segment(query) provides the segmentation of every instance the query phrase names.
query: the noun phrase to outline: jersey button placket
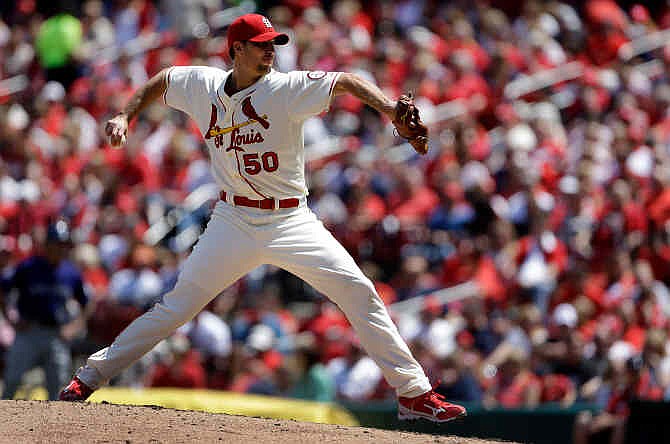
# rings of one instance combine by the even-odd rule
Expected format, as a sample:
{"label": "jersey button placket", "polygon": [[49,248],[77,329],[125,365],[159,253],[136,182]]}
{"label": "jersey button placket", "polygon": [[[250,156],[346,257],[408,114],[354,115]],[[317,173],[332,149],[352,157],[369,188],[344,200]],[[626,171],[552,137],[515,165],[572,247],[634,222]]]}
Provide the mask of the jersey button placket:
{"label": "jersey button placket", "polygon": [[[236,111],[236,102],[231,98],[227,99],[229,100],[222,101],[228,110],[229,111],[224,114],[224,118],[222,123],[224,128],[227,128],[233,126],[233,117]],[[238,161],[237,158],[237,152],[234,150],[228,154],[235,157],[234,165],[236,165]],[[234,171],[234,174],[241,178],[242,176],[241,172],[237,167],[233,167]],[[227,193],[231,195],[229,203],[233,204],[232,193]],[[224,142],[224,146],[226,146],[225,141]]]}

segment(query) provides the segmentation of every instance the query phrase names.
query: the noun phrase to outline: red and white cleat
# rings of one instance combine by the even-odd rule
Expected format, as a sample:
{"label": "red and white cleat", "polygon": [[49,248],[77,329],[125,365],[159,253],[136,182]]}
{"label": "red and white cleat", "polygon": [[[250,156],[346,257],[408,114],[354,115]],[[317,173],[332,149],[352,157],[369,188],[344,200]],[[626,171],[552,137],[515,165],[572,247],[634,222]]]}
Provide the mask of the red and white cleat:
{"label": "red and white cleat", "polygon": [[398,419],[403,420],[424,419],[439,423],[448,422],[467,415],[466,409],[461,406],[447,402],[444,397],[433,390],[421,395],[413,398],[401,397],[398,398]]}
{"label": "red and white cleat", "polygon": [[76,375],[71,381],[61,392],[59,396],[59,400],[64,401],[77,402],[81,402],[86,400],[94,391],[80,380]]}

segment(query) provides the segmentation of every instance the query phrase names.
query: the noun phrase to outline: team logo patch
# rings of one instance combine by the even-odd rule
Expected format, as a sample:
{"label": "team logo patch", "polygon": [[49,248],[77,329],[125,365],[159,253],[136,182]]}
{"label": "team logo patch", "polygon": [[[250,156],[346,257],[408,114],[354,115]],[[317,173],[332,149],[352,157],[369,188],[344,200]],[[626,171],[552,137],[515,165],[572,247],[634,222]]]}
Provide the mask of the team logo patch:
{"label": "team logo patch", "polygon": [[267,29],[268,28],[272,28],[273,27],[271,23],[268,18],[265,17],[264,16],[262,20]]}
{"label": "team logo patch", "polygon": [[326,76],[326,72],[322,71],[309,71],[307,75],[309,79],[316,80],[324,78]]}
{"label": "team logo patch", "polygon": [[254,124],[259,124],[262,128],[267,130],[270,126],[267,114],[259,115],[251,102],[251,97],[246,97],[242,103],[242,112],[249,119],[221,129],[217,124],[218,118],[217,107],[212,103],[209,128],[204,135],[205,139],[213,139],[216,148],[223,148],[224,142],[224,135],[230,134],[230,143],[226,151],[233,150],[237,150],[244,151],[243,146],[252,144],[256,144],[264,142],[264,138],[260,131],[251,129],[242,133],[241,129]]}

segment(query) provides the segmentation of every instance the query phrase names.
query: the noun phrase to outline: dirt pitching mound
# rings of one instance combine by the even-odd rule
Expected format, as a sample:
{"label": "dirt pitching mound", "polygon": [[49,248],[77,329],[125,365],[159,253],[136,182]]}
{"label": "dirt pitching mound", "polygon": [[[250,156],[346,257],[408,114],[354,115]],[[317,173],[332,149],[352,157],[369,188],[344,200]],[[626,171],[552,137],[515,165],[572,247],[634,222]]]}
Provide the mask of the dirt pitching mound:
{"label": "dirt pitching mound", "polygon": [[0,443],[192,443],[196,442],[209,443],[224,442],[240,444],[294,443],[298,444],[329,443],[396,443],[491,444],[499,441],[422,434],[407,432],[321,424],[176,410],[150,406],[143,407],[106,404],[35,401],[0,401]]}

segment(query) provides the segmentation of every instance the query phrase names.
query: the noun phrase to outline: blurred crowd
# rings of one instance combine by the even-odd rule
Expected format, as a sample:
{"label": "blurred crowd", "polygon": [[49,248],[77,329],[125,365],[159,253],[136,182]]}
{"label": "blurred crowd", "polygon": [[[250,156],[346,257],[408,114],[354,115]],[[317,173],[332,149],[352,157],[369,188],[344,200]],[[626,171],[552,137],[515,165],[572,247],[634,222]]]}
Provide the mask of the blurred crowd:
{"label": "blurred crowd", "polygon": [[[670,26],[670,8],[601,0],[576,1],[334,1],[288,0],[261,7],[277,27],[291,35],[291,44],[277,48],[277,70],[351,71],[374,81],[391,97],[413,90],[424,118],[431,123],[430,153],[417,157],[394,136],[391,125],[351,96],[338,97],[324,118],[308,120],[305,129],[310,189],[309,205],[352,254],[389,304],[415,298],[418,310],[392,313],[402,334],[447,399],[516,409],[551,402],[566,406],[578,401],[597,403],[606,414],[625,416],[628,399],[670,399],[670,244],[670,77],[670,46],[657,45],[639,53],[626,51],[630,44]],[[0,264],[5,275],[42,246],[51,220],[65,217],[73,231],[72,259],[81,268],[89,302],[84,309],[85,327],[70,336],[73,353],[81,357],[109,343],[124,326],[155,303],[174,283],[180,265],[210,212],[211,201],[185,208],[184,199],[212,184],[201,136],[188,118],[157,103],[135,123],[124,150],[108,147],[99,125],[121,108],[134,89],[164,67],[188,64],[230,67],[225,38],[225,8],[244,8],[218,0],[198,1],[94,0],[58,3],[23,0],[0,5]],[[261,267],[215,298],[204,311],[111,384],[210,388],[329,401],[383,399],[394,396],[373,361],[366,357],[339,309],[296,278],[274,267]],[[581,64],[579,75],[512,94],[507,86],[572,63]],[[0,353],[13,343],[16,312],[6,294],[6,316],[0,320]],[[467,282],[476,284],[476,293],[445,303],[433,292]]]}

